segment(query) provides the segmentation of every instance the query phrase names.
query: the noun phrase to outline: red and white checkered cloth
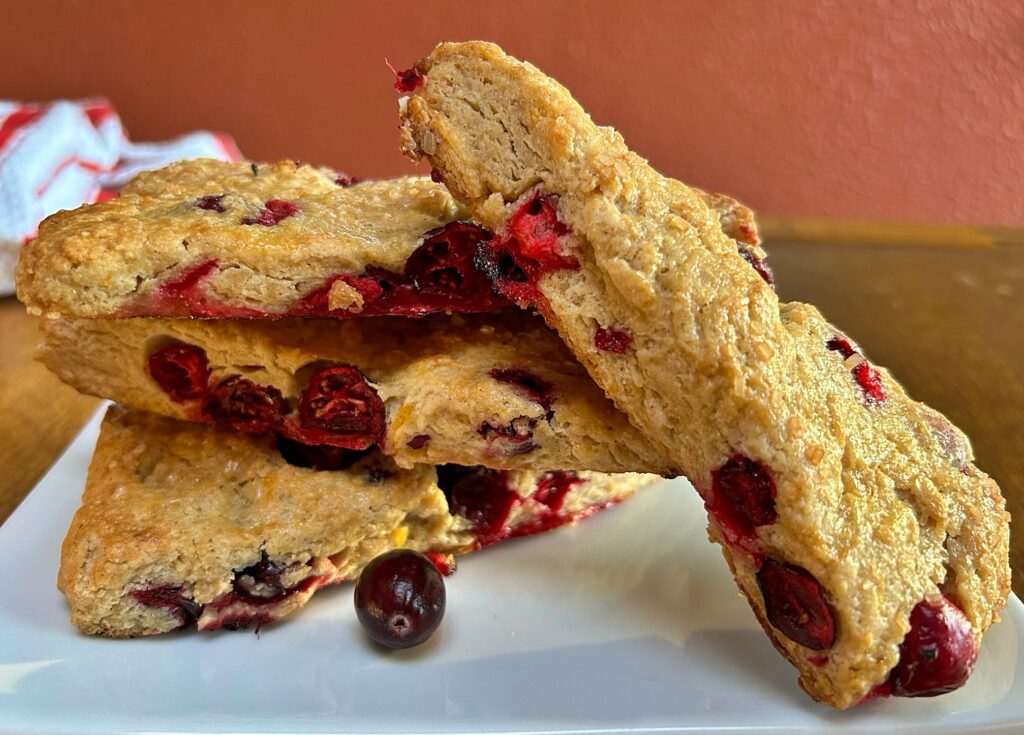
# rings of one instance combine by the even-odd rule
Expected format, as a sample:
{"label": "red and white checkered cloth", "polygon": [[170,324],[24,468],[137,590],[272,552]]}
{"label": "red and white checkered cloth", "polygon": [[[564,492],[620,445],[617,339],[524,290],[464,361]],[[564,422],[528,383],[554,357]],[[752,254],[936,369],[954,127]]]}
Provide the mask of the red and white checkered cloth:
{"label": "red and white checkered cloth", "polygon": [[59,101],[41,104],[0,101],[0,297],[14,292],[13,271],[21,246],[35,235],[39,222],[56,211],[115,196],[118,188],[140,171],[160,167],[176,160],[203,157],[232,161],[239,160],[241,155],[232,138],[224,133],[196,132],[163,143],[130,143],[114,107],[106,100]]}

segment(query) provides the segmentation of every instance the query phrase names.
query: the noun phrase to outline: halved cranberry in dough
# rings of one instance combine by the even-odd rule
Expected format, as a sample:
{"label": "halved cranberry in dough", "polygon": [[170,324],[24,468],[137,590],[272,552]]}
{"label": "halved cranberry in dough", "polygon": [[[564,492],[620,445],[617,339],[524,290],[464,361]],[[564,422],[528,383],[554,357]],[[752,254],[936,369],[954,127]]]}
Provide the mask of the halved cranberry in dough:
{"label": "halved cranberry in dough", "polygon": [[[862,359],[852,368],[851,373],[854,379],[861,388],[868,403],[880,403],[886,401],[887,395],[880,373],[865,360],[867,359]],[[846,360],[855,355],[859,354],[847,339],[839,336],[834,336],[826,342],[827,349],[837,352]]]}
{"label": "halved cranberry in dough", "polygon": [[302,394],[299,407],[299,416],[302,429],[311,429],[326,432],[337,438],[345,437],[351,440],[345,445],[353,449],[362,449],[377,443],[383,439],[385,424],[385,414],[383,402],[360,371],[348,365],[337,365],[320,370],[313,375]]}
{"label": "halved cranberry in dough", "polygon": [[483,468],[448,464],[437,467],[438,485],[446,495],[452,512],[468,520],[481,545],[492,542],[500,536],[511,511],[518,500],[518,495],[508,487],[507,472]]}
{"label": "halved cranberry in dough", "polygon": [[834,616],[823,589],[816,579],[807,571],[795,565],[785,564],[766,558],[757,574],[758,583],[764,602],[767,619],[779,632],[798,644],[814,650],[825,650],[833,644],[836,635]]}
{"label": "halved cranberry in dough", "polygon": [[300,213],[300,206],[296,203],[278,199],[267,200],[264,206],[257,215],[243,218],[240,224],[247,225],[260,225],[268,227],[277,225],[285,219]]}
{"label": "halved cranberry in dough", "polygon": [[770,473],[762,464],[737,453],[712,474],[712,492],[705,496],[705,507],[721,528],[727,542],[752,551],[756,536],[755,531],[757,527],[773,523],[778,519],[775,503],[776,488]]}
{"label": "halved cranberry in dough", "polygon": [[943,597],[918,603],[910,614],[911,627],[900,647],[900,658],[889,679],[893,696],[922,697],[941,695],[961,687],[969,677],[977,660],[978,648],[970,623],[963,612],[947,598]]}
{"label": "halved cranberry in dough", "polygon": [[201,399],[205,396],[210,375],[209,365],[205,351],[198,346],[186,344],[174,344],[152,354],[148,360],[148,373],[173,402],[180,403]]}
{"label": "halved cranberry in dough", "polygon": [[262,386],[239,376],[233,376],[222,381],[211,389],[206,412],[215,422],[225,424],[241,431],[256,433],[267,433],[279,427],[289,410],[287,403],[278,389],[271,386]]}
{"label": "halved cranberry in dough", "polygon": [[212,195],[200,197],[196,202],[196,207],[200,209],[222,213],[225,211],[222,201],[225,195],[221,194],[222,195]]}
{"label": "halved cranberry in dough", "polygon": [[501,295],[522,302],[534,302],[540,297],[535,284],[541,276],[552,271],[565,269],[576,270],[581,266],[576,258],[562,253],[561,238],[571,232],[570,228],[558,218],[558,196],[545,195],[537,191],[509,218],[503,235],[481,246],[477,261],[478,266],[489,276]]}
{"label": "halved cranberry in dough", "polygon": [[141,604],[154,607],[164,607],[170,609],[177,617],[179,621],[178,629],[187,627],[195,623],[203,612],[203,606],[194,600],[185,585],[166,585],[145,589],[137,589],[130,592],[131,597]]}
{"label": "halved cranberry in dough", "polygon": [[494,297],[489,279],[474,265],[474,258],[480,243],[491,239],[491,233],[483,228],[471,223],[455,221],[425,233],[422,242],[407,260],[404,269],[404,277],[420,293],[440,295],[461,300],[471,300],[478,296],[488,300]]}
{"label": "halved cranberry in dough", "polygon": [[603,327],[599,326],[595,331],[594,340],[594,344],[597,349],[618,354],[625,354],[633,343],[633,336],[627,331],[614,327]]}

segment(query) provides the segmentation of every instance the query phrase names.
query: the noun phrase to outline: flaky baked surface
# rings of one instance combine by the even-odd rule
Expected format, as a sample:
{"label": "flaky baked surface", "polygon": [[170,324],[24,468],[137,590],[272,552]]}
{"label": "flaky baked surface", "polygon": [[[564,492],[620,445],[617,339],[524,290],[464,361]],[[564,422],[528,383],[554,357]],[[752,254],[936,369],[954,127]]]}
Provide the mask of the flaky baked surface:
{"label": "flaky baked surface", "polygon": [[[58,584],[70,603],[72,623],[87,633],[121,637],[154,634],[198,624],[200,629],[264,624],[300,608],[319,587],[355,577],[364,564],[383,551],[403,546],[425,552],[460,553],[479,546],[471,523],[450,511],[433,465],[401,469],[381,454],[371,451],[345,470],[319,471],[288,464],[271,439],[200,426],[114,406],[107,411],[89,472],[85,493],[63,544]],[[580,472],[581,482],[571,490],[561,510],[568,522],[625,497],[652,478],[638,475],[601,475]],[[507,484],[523,496],[508,524],[514,529],[551,511],[527,497],[537,489],[538,473],[511,472]],[[273,566],[279,593],[266,602],[238,596],[240,578],[261,564]],[[250,577],[245,590],[261,593]]]}
{"label": "flaky baked surface", "polygon": [[[539,309],[603,389],[630,418],[691,479],[711,506],[716,475],[736,455],[753,461],[773,478],[776,521],[757,526],[751,554],[734,545],[728,552],[739,585],[778,648],[799,668],[801,685],[817,699],[841,708],[860,702],[896,666],[914,605],[943,594],[963,608],[977,638],[997,618],[1009,592],[1007,515],[997,485],[973,465],[969,441],[940,414],[910,399],[891,375],[866,363],[860,351],[808,304],[784,304],[736,247],[737,219],[715,215],[700,192],[656,172],[610,128],[596,126],[563,86],[489,43],[442,44],[415,66],[416,82],[400,102],[403,150],[413,158],[425,157],[457,199],[501,239],[513,217],[538,196],[555,195],[558,220],[571,231],[558,238],[559,256],[579,263],[539,275],[536,298],[522,298]],[[806,570],[824,590],[836,618],[836,640],[825,652],[813,651],[785,637],[767,621],[755,573],[764,556]],[[620,354],[597,347],[595,331],[609,326],[631,336],[631,346]],[[885,398],[876,401],[854,376],[870,368]],[[724,540],[723,527],[712,517],[711,536]]]}
{"label": "flaky baked surface", "polygon": [[[175,163],[157,171],[144,173],[128,184],[118,198],[57,213],[42,222],[37,238],[24,248],[16,272],[19,299],[35,314],[84,317],[149,315],[154,307],[148,301],[167,282],[200,265],[216,260],[216,269],[201,282],[205,294],[225,309],[250,309],[270,315],[285,312],[333,274],[361,274],[370,266],[398,272],[425,232],[458,218],[461,211],[444,188],[423,177],[338,185],[332,172],[286,161],[273,164],[225,163],[208,158]],[[256,217],[271,199],[294,203],[300,210],[271,226],[242,223]],[[198,206],[202,197],[218,197],[208,210]]]}
{"label": "flaky baked surface", "polygon": [[[403,466],[424,463],[480,464],[501,469],[573,469],[675,473],[663,452],[639,433],[602,393],[552,332],[538,319],[514,311],[502,316],[435,316],[419,320],[385,317],[375,319],[254,321],[149,319],[107,320],[44,320],[39,357],[61,379],[83,392],[175,418],[208,421],[209,417],[192,402],[175,403],[151,376],[146,365],[151,354],[171,344],[195,345],[206,351],[214,383],[239,375],[258,384],[278,388],[291,406],[297,403],[315,367],[340,363],[357,367],[373,385],[384,404],[387,424],[381,448]],[[527,381],[548,384],[541,396],[524,389],[522,384],[497,380],[494,371],[523,371]]]}

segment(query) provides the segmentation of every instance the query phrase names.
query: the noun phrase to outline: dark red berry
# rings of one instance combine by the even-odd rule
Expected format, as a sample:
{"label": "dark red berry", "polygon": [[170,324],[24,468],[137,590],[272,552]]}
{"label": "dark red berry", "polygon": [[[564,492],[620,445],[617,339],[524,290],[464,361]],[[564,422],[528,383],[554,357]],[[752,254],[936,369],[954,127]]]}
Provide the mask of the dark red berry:
{"label": "dark red berry", "polygon": [[394,85],[396,91],[406,94],[414,91],[423,84],[424,80],[423,76],[415,67],[401,71],[397,71],[390,64],[386,62],[389,67],[395,75],[396,79]]}
{"label": "dark red berry", "polygon": [[443,183],[443,178],[441,173],[436,169],[432,168],[430,173],[430,177],[433,182],[438,183]]}
{"label": "dark red berry", "polygon": [[535,417],[520,416],[505,424],[495,424],[488,421],[482,422],[477,428],[477,433],[481,436],[490,444],[497,442],[504,442],[503,451],[508,456],[518,456],[535,450],[538,446],[532,441],[538,421]]}
{"label": "dark red berry", "polygon": [[933,601],[923,601],[917,604],[911,613],[910,620],[911,627],[900,647],[900,658],[889,679],[893,695],[905,697],[924,697],[940,695],[961,687],[972,673],[978,654],[978,649],[970,623],[963,612],[947,598],[943,597]]}
{"label": "dark red berry", "polygon": [[284,417],[289,411],[287,404],[279,390],[271,386],[263,386],[238,376],[233,376],[218,383],[210,392],[210,399],[206,409],[208,416],[215,422],[225,424],[241,431],[256,433],[267,433],[274,430],[282,424]]}
{"label": "dark red berry", "polygon": [[206,352],[198,346],[185,344],[174,344],[152,354],[147,362],[149,374],[171,400],[177,403],[183,403],[203,398],[206,394],[210,373]]}
{"label": "dark red berry", "polygon": [[130,592],[131,597],[141,604],[148,606],[169,608],[177,617],[179,621],[178,629],[187,627],[195,623],[203,612],[203,606],[195,601],[184,585],[169,585],[145,589],[137,589]]}
{"label": "dark red berry", "polygon": [[335,183],[339,186],[344,187],[348,187],[360,181],[360,179],[352,176],[344,172],[336,171],[335,174]]}
{"label": "dark red berry", "polygon": [[289,566],[278,562],[272,562],[264,550],[259,562],[235,572],[232,582],[232,587],[235,594],[240,597],[252,601],[264,602],[279,601],[288,591],[281,579]]}
{"label": "dark red berry", "polygon": [[[861,388],[868,403],[880,403],[886,401],[887,395],[880,373],[863,359],[852,368],[851,373],[854,379]],[[847,339],[838,336],[834,336],[826,342],[827,349],[838,352],[845,360],[858,353]]]}
{"label": "dark red berry", "polygon": [[857,352],[847,339],[838,336],[834,336],[827,341],[826,346],[829,350],[838,352],[842,356],[844,360],[847,359]]}
{"label": "dark red berry", "polygon": [[576,486],[586,481],[579,477],[576,472],[564,470],[544,472],[537,481],[537,488],[532,495],[533,499],[545,505],[552,511],[561,511],[566,495]]}
{"label": "dark red berry", "polygon": [[555,385],[527,369],[516,367],[508,367],[506,368],[495,368],[490,371],[490,376],[497,381],[511,386],[524,397],[542,406],[549,413],[555,398],[553,391]]}
{"label": "dark red berry", "polygon": [[494,541],[504,530],[505,524],[513,507],[520,497],[508,487],[507,472],[479,467],[470,467],[448,464],[437,467],[438,485],[446,495],[451,511],[469,521],[482,546]]}
{"label": "dark red berry", "polygon": [[342,442],[340,445],[353,449],[364,449],[383,440],[385,425],[385,414],[383,402],[359,370],[350,366],[337,365],[320,370],[313,375],[302,394],[299,407],[299,417],[302,428],[326,432]]}
{"label": "dark red berry", "polygon": [[430,441],[431,437],[429,434],[420,434],[413,437],[407,441],[407,446],[412,449],[419,449],[425,446]]}
{"label": "dark red berry", "polygon": [[479,295],[490,297],[492,288],[487,276],[476,268],[474,260],[479,243],[491,239],[491,233],[475,224],[456,221],[425,233],[422,242],[407,260],[404,269],[405,280],[421,293],[470,298]]}
{"label": "dark red berry", "polygon": [[618,354],[624,354],[633,345],[633,336],[627,331],[613,327],[604,327],[598,326],[594,336],[594,344],[598,349]]}
{"label": "dark red berry", "polygon": [[297,203],[277,199],[267,200],[264,206],[257,215],[246,217],[241,220],[241,224],[246,225],[260,225],[268,227],[277,225],[283,220],[300,212],[300,207]]}
{"label": "dark red berry", "polygon": [[200,197],[196,203],[196,207],[205,210],[222,213],[226,210],[221,202],[225,195],[221,194],[222,195],[212,195]]}
{"label": "dark red berry", "polygon": [[446,596],[444,580],[434,563],[422,554],[406,549],[397,549],[378,556],[368,564],[360,575],[355,588],[354,603],[358,619],[372,640],[386,647],[398,649],[417,645],[428,639],[440,624],[445,612]]}
{"label": "dark red berry", "polygon": [[347,469],[366,456],[370,450],[355,450],[342,447],[327,445],[310,445],[279,436],[277,440],[277,447],[283,458],[291,465],[318,471],[339,471]]}
{"label": "dark red berry", "polygon": [[809,572],[797,566],[782,563],[766,558],[757,574],[758,584],[764,601],[766,616],[771,624],[781,633],[798,644],[814,650],[824,650],[830,647],[835,639],[835,628],[834,615],[821,586]]}
{"label": "dark red berry", "polygon": [[775,504],[776,487],[770,473],[761,464],[737,453],[712,474],[712,493],[704,499],[706,508],[722,529],[728,543],[752,550],[756,527],[773,523],[778,519]]}
{"label": "dark red berry", "polygon": [[741,245],[738,248],[739,253],[754,269],[768,285],[774,287],[775,282],[773,273],[771,269],[765,261],[755,255],[747,248]]}

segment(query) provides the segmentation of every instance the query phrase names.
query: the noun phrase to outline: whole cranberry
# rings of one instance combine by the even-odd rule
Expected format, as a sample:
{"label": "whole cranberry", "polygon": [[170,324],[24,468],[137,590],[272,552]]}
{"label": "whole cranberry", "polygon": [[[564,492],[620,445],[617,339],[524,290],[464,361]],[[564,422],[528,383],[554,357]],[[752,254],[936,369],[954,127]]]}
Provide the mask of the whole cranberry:
{"label": "whole cranberry", "polygon": [[438,627],[444,615],[446,604],[445,581],[434,563],[422,554],[406,549],[397,549],[380,555],[370,562],[360,575],[355,588],[354,600],[357,617],[371,639],[383,646],[396,649],[412,647],[426,641]]}

